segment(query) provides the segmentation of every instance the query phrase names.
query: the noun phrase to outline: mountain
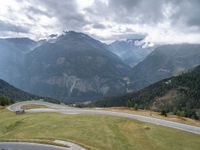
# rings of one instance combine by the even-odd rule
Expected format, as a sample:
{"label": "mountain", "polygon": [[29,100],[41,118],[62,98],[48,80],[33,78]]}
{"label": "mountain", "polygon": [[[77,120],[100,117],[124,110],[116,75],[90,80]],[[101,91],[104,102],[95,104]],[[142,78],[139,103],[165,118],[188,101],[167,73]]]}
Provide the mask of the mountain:
{"label": "mountain", "polygon": [[38,95],[51,97],[69,101],[78,100],[88,100],[104,96],[117,94],[126,92],[130,74],[131,70],[129,66],[125,65],[117,56],[108,50],[106,45],[92,38],[85,34],[71,31],[70,32],[66,32],[62,35],[49,42],[44,43],[26,55],[25,68],[27,69],[25,74],[26,80],[21,84],[21,88]]}
{"label": "mountain", "polygon": [[38,46],[42,44],[41,43],[40,41],[37,42],[32,40],[28,38],[1,38],[0,41],[0,78],[8,82],[17,87],[20,87],[21,83],[24,79],[24,76],[22,76],[26,73],[26,69],[24,67],[24,61],[27,53],[28,53]]}
{"label": "mountain", "polygon": [[198,66],[188,72],[175,77],[168,78],[151,85],[137,92],[127,94],[103,99],[92,103],[93,106],[119,106],[127,106],[128,103],[132,103],[133,106],[136,106],[143,109],[150,109],[155,111],[159,111],[172,112],[175,114],[179,115],[193,118],[198,119],[200,119],[200,92],[199,94],[200,86],[200,66]]}
{"label": "mountain", "polygon": [[40,97],[30,94],[21,90],[16,88],[3,80],[0,79],[0,96],[5,96],[11,99],[16,100],[25,100],[36,99],[40,98]]}
{"label": "mountain", "polygon": [[[200,64],[200,56],[199,45],[190,44],[170,45],[161,46],[157,48],[149,55],[144,59],[145,55],[153,50],[144,48],[148,43],[144,44],[142,39],[137,38],[125,41],[124,50],[130,48],[130,51],[134,47],[138,48],[138,50],[134,50],[134,54],[143,55],[143,61],[142,61],[132,69],[119,58],[116,54],[112,53],[109,46],[94,39],[85,34],[71,31],[60,35],[52,35],[48,38],[37,42],[27,38],[14,38],[0,39],[0,78],[8,82],[17,87],[34,94],[43,96],[47,96],[68,101],[81,100],[85,101],[107,96],[128,92],[131,90],[138,90],[155,82],[178,74],[199,64]],[[127,45],[128,42],[129,47]]]}
{"label": "mountain", "polygon": [[151,53],[154,48],[154,46],[149,43],[144,42],[144,37],[139,37],[137,38],[124,40],[120,41],[116,41],[110,44],[109,43],[109,48],[111,52],[115,53],[117,55],[127,64],[132,67],[136,65],[144,59],[147,55]]}
{"label": "mountain", "polygon": [[17,84],[18,80],[21,76],[21,68],[24,57],[24,55],[21,50],[16,47],[15,45],[4,39],[0,39],[0,78],[5,80],[12,84]]}
{"label": "mountain", "polygon": [[29,52],[34,49],[34,48],[38,46],[38,43],[35,41],[31,39],[27,38],[5,38],[7,39],[2,39],[4,40],[15,46],[15,47],[25,53]]}
{"label": "mountain", "polygon": [[132,80],[134,81],[133,86],[134,88],[139,89],[140,89],[151,84],[163,79],[180,74],[180,73],[185,71],[198,65],[200,65],[200,45],[196,44],[178,44],[176,45],[164,45],[157,48],[141,62],[133,68],[133,73]]}

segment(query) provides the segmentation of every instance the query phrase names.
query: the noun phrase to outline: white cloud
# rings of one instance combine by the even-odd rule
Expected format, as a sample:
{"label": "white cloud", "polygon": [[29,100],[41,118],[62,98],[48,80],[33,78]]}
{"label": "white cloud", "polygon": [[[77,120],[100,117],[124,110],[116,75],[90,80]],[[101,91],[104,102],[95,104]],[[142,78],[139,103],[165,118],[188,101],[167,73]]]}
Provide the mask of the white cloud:
{"label": "white cloud", "polygon": [[147,34],[146,40],[157,43],[182,43],[186,42],[191,43],[200,43],[200,23],[199,10],[200,4],[198,0],[189,1],[185,0],[176,0],[172,1],[168,0],[160,0],[159,2],[156,0],[84,0],[61,0],[57,1],[53,0],[7,0],[1,2],[0,9],[0,29],[1,31],[0,36],[30,36],[36,39],[43,38],[54,33],[61,33],[64,29],[73,30],[86,33],[105,42],[127,38],[131,38],[135,34]]}
{"label": "white cloud", "polygon": [[76,0],[76,4],[77,3],[80,10],[82,10],[91,6],[94,2],[94,0]]}

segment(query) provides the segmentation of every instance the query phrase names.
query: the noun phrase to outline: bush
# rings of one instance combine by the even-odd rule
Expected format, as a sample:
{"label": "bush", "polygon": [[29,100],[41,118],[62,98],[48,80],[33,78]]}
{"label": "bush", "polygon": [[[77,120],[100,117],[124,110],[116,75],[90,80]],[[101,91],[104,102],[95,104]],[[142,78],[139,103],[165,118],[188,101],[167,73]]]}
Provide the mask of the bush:
{"label": "bush", "polygon": [[167,112],[164,110],[162,110],[161,113],[161,115],[167,117]]}
{"label": "bush", "polygon": [[177,110],[176,115],[183,117],[185,117],[186,116],[185,111],[178,111]]}
{"label": "bush", "polygon": [[135,111],[136,110],[138,110],[138,105],[136,103],[134,106]]}

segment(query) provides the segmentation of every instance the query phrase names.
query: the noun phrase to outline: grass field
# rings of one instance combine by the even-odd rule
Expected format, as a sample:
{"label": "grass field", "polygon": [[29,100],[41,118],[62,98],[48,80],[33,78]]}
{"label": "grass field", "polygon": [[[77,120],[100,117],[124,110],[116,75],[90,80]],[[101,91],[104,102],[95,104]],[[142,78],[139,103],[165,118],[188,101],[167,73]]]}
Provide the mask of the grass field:
{"label": "grass field", "polygon": [[44,105],[30,104],[26,104],[28,105],[23,105],[21,108],[25,110],[39,108],[48,108],[48,107]]}
{"label": "grass field", "polygon": [[189,119],[191,118],[181,117],[176,115],[168,114],[167,117],[160,115],[160,113],[158,112],[151,111],[147,110],[143,110],[139,109],[138,110],[132,109],[130,109],[126,107],[112,107],[110,108],[105,108],[105,110],[107,110],[117,112],[122,112],[134,114],[145,116],[157,118],[171,121],[187,124],[192,125],[199,126],[200,128],[200,122],[199,120]]}
{"label": "grass field", "polygon": [[50,140],[57,139],[68,140],[85,146],[91,149],[112,150],[179,150],[199,150],[200,144],[200,135],[197,135],[165,127],[160,126],[117,117],[100,115],[67,115],[56,113],[27,113],[23,115],[17,115],[5,109],[1,108],[0,111],[0,140],[3,141],[8,140],[23,139],[21,140],[34,139]]}

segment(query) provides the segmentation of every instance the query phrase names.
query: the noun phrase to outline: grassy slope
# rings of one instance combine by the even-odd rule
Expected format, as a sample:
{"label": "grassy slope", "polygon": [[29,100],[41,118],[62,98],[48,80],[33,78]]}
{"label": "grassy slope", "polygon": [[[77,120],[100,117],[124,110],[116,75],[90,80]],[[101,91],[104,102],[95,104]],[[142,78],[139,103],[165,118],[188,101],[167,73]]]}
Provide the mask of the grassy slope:
{"label": "grassy slope", "polygon": [[175,115],[171,114],[167,114],[167,117],[163,116],[160,112],[158,112],[148,110],[144,110],[140,109],[136,110],[134,108],[132,109],[125,107],[107,107],[109,108],[104,108],[104,110],[107,110],[117,112],[123,112],[127,113],[140,115],[144,116],[157,118],[165,120],[177,122],[186,124],[190,125],[199,126],[200,128],[200,121],[188,118]]}
{"label": "grassy slope", "polygon": [[[139,122],[127,119],[117,117],[98,115],[67,115],[56,113],[28,113],[24,115],[16,115],[4,109],[0,109],[0,140],[17,139],[60,139],[69,140],[86,145],[100,149],[105,150],[139,150],[143,149],[148,150],[157,150],[155,149],[164,150],[195,150],[199,149],[200,145],[200,136],[193,134],[177,130],[159,126],[146,123]],[[148,126],[150,129],[144,128]]]}
{"label": "grassy slope", "polygon": [[25,110],[39,108],[49,108],[47,106],[43,105],[31,104],[27,104],[29,105],[23,105],[21,108]]}

